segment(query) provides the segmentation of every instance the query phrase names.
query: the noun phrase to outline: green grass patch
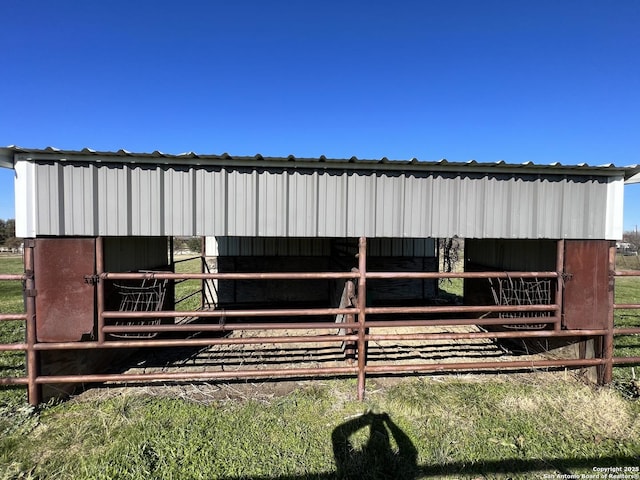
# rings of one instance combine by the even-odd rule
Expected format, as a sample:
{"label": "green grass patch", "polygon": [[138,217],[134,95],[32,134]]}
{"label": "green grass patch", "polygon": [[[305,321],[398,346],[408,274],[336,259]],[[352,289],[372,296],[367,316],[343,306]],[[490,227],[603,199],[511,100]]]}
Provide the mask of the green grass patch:
{"label": "green grass patch", "polygon": [[[0,313],[24,313],[24,305],[22,285],[22,281],[0,281]],[[0,377],[18,377],[26,375],[25,368],[25,353],[21,351],[1,351],[0,356]],[[19,343],[25,341],[25,321],[0,321],[0,343],[4,344]],[[23,259],[19,256],[4,256],[0,257],[0,274],[20,274],[24,273]],[[0,390],[0,409],[3,403],[13,405],[22,401],[27,397],[22,387],[11,390]]]}
{"label": "green grass patch", "polygon": [[39,412],[22,412],[23,423],[0,438],[0,465],[6,478],[132,478],[229,479],[252,478],[274,479],[387,478],[528,478],[557,473],[590,474],[594,467],[637,466],[637,456],[640,451],[640,404],[625,400],[613,389],[595,389],[569,381],[505,382],[498,380],[481,382],[414,380],[383,389],[372,385],[366,403],[353,400],[353,382],[331,381],[315,387],[302,389],[268,401],[218,401],[202,404],[182,399],[152,397],[131,391],[100,401],[74,401],[46,408]]}
{"label": "green grass patch", "polygon": [[443,299],[447,299],[453,303],[461,303],[463,295],[463,291],[464,279],[460,278],[447,278],[438,280],[438,296]]}
{"label": "green grass patch", "polygon": [[[191,311],[201,309],[201,296],[198,292],[202,289],[202,282],[199,280],[186,280],[175,284],[175,295],[176,301],[194,293],[196,294],[176,305],[176,310],[181,311]],[[175,264],[176,273],[201,273],[202,264],[200,257]]]}
{"label": "green grass patch", "polygon": [[627,256],[621,255],[616,255],[616,268],[622,270],[640,270],[640,256],[636,255],[631,255]]}
{"label": "green grass patch", "polygon": [[[615,281],[615,302],[618,304],[640,304],[640,277],[617,277]],[[640,335],[627,335],[623,336],[616,336],[614,342],[614,355],[622,357],[627,356],[640,356]],[[615,310],[614,319],[615,326],[619,328],[630,327],[640,327],[640,310],[637,309],[633,310]],[[633,379],[637,379],[640,374],[638,367],[622,366],[618,366],[614,368],[614,379],[622,381],[627,381]],[[638,376],[634,373],[638,370]]]}

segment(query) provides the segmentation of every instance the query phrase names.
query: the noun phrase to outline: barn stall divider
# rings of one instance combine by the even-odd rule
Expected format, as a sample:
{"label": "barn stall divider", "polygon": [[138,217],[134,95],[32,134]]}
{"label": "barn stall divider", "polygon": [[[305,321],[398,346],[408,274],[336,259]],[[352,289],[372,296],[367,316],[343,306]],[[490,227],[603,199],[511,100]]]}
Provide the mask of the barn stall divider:
{"label": "barn stall divider", "polygon": [[[640,309],[640,304],[614,304],[613,281],[620,276],[640,276],[640,271],[615,271],[615,247],[609,247],[609,309],[606,328],[570,329],[563,325],[564,257],[564,240],[557,241],[556,271],[395,272],[367,271],[367,239],[360,237],[356,268],[342,272],[180,273],[164,271],[104,272],[102,237],[96,238],[96,276],[91,280],[95,285],[97,318],[94,339],[70,342],[37,341],[33,253],[33,242],[27,241],[24,255],[25,271],[24,275],[0,275],[1,281],[22,281],[24,285],[25,314],[0,314],[0,321],[25,321],[25,342],[0,345],[0,351],[26,351],[26,376],[0,377],[0,386],[27,385],[29,402],[34,405],[42,402],[41,386],[63,384],[174,382],[241,379],[340,376],[357,378],[357,398],[364,399],[367,376],[438,372],[597,367],[599,383],[611,383],[613,365],[640,364],[640,357],[613,357],[614,336],[640,334],[640,328],[614,328],[614,309]],[[289,344],[341,344],[345,353],[343,366],[324,366],[247,369],[208,371],[185,371],[129,373],[40,374],[38,357],[47,351],[61,351],[81,357],[87,351],[114,351],[240,345]],[[182,281],[187,279],[268,281],[285,279],[306,280],[321,279],[345,281],[345,288],[338,308],[303,308],[203,309],[188,311],[144,308],[140,311],[109,310],[106,305],[105,286],[108,282],[147,282]],[[370,306],[367,300],[368,281],[406,279],[445,279],[450,278],[522,281],[545,280],[554,290],[548,303],[531,304]],[[597,355],[593,358],[550,358],[519,360],[449,362],[444,360],[420,363],[369,362],[367,356],[369,342],[433,342],[447,340],[503,340],[560,339],[595,339]],[[410,331],[433,326],[481,326],[479,331],[451,332]],[[232,337],[224,334],[261,331],[260,336]],[[175,318],[191,318],[197,321],[176,324]],[[379,329],[404,331],[379,333]],[[206,334],[201,338],[193,338],[193,334]],[[347,354],[353,346],[354,358]],[[281,335],[283,331],[299,333]]]}

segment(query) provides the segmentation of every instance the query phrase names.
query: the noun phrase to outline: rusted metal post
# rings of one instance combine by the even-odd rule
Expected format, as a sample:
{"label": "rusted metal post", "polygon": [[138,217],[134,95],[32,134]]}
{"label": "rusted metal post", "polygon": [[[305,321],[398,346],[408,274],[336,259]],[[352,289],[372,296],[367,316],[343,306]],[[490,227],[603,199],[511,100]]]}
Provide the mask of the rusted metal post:
{"label": "rusted metal post", "polygon": [[558,274],[556,281],[556,287],[555,304],[558,305],[559,309],[556,313],[556,319],[554,323],[554,330],[558,331],[562,329],[563,307],[563,301],[564,279],[563,275],[564,271],[564,255],[565,243],[562,239],[557,241],[556,266],[556,270]]}
{"label": "rusted metal post", "polygon": [[603,384],[611,383],[613,376],[614,331],[615,323],[614,313],[615,297],[615,273],[616,249],[615,245],[612,241],[609,250],[609,274],[608,297],[607,332],[603,339],[603,358],[605,362],[602,369],[601,382]]}
{"label": "rusted metal post", "polygon": [[105,294],[105,281],[100,277],[104,272],[104,237],[97,237],[96,242],[96,274],[98,279],[99,279],[96,285],[97,289],[96,297],[97,301],[97,335],[98,343],[104,343],[105,339],[105,334],[103,330],[104,326]]}
{"label": "rusted metal post", "polygon": [[[205,267],[206,259],[206,237],[201,236],[200,261],[200,266],[202,274],[206,273],[206,265]],[[206,296],[205,285],[207,280],[203,278],[200,282],[200,287],[201,297],[200,308],[202,311],[205,307],[205,294]]]}
{"label": "rusted metal post", "polygon": [[358,321],[359,325],[358,332],[357,360],[358,368],[357,394],[359,400],[363,400],[365,393],[365,376],[367,348],[366,337],[366,246],[367,242],[365,237],[360,237],[359,243],[358,266],[359,271],[358,284]]}
{"label": "rusted metal post", "polygon": [[34,239],[25,239],[24,246],[25,288],[24,287],[25,298],[26,320],[26,346],[27,344],[26,362],[28,385],[28,402],[32,405],[38,405],[41,400],[41,388],[37,383],[39,367],[39,355],[35,348],[37,341],[35,297],[37,293],[35,289],[34,254]]}
{"label": "rusted metal post", "polygon": [[[345,355],[349,364],[353,364],[356,355],[355,344],[352,342],[345,342]],[[355,285],[353,281],[347,279],[346,283],[347,287],[347,305],[352,305],[352,299],[355,298]],[[353,313],[348,313],[345,318],[346,322],[350,324],[354,323],[354,317]],[[354,333],[353,329],[350,328],[345,331],[345,333],[350,334]]]}

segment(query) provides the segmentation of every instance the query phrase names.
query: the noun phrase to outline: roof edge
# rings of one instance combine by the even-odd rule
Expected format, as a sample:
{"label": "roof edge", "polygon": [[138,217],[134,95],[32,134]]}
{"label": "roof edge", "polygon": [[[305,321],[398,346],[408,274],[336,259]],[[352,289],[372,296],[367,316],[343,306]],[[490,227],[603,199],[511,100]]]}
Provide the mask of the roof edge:
{"label": "roof edge", "polygon": [[379,159],[359,159],[355,157],[339,159],[328,158],[323,155],[319,157],[269,157],[259,154],[252,156],[232,156],[227,153],[219,154],[199,154],[192,152],[177,154],[167,154],[157,151],[150,153],[135,153],[121,149],[117,151],[97,151],[87,148],[80,150],[65,150],[49,147],[42,149],[32,149],[15,146],[0,147],[0,166],[14,168],[15,161],[55,161],[109,163],[220,166],[272,167],[281,168],[303,168],[373,170],[386,171],[390,170],[460,172],[496,172],[567,175],[595,175],[624,177],[625,183],[640,183],[640,165],[618,167],[611,163],[593,166],[583,163],[576,165],[567,165],[556,162],[552,164],[536,164],[530,161],[522,163],[508,163],[502,160],[494,162],[460,161],[451,161],[444,159],[433,161],[421,161],[414,158],[407,160],[391,160],[386,157]]}
{"label": "roof edge", "polygon": [[4,148],[0,146],[0,167],[14,169],[14,155],[15,151],[12,146]]}

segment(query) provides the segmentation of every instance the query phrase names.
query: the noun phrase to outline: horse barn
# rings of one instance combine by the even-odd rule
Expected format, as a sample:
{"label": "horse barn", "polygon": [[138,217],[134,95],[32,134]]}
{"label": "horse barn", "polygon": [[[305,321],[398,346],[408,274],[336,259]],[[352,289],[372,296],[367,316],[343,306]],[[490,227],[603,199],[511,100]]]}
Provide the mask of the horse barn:
{"label": "horse barn", "polygon": [[[26,385],[31,404],[87,384],[106,384],[337,377],[356,377],[358,398],[363,398],[369,377],[443,372],[577,370],[604,384],[612,380],[613,365],[640,363],[640,357],[614,357],[614,337],[640,334],[639,328],[615,328],[614,311],[639,309],[640,305],[617,305],[614,296],[615,277],[640,273],[615,271],[616,240],[622,240],[623,185],[640,181],[640,167],[550,165],[466,162],[377,160],[216,155],[78,151],[9,147],[0,149],[0,166],[15,170],[17,236],[24,238],[24,275],[0,275],[0,281],[24,281],[25,313],[1,313],[0,320],[25,322],[25,341],[1,345],[0,349],[26,352],[26,374],[0,379],[1,385]],[[185,272],[174,252],[174,237],[201,236],[203,248],[192,271]],[[449,258],[452,239],[463,247],[458,268],[442,268],[442,257]],[[197,286],[186,307],[178,292],[185,281]],[[168,366],[171,355],[183,359]]]}

